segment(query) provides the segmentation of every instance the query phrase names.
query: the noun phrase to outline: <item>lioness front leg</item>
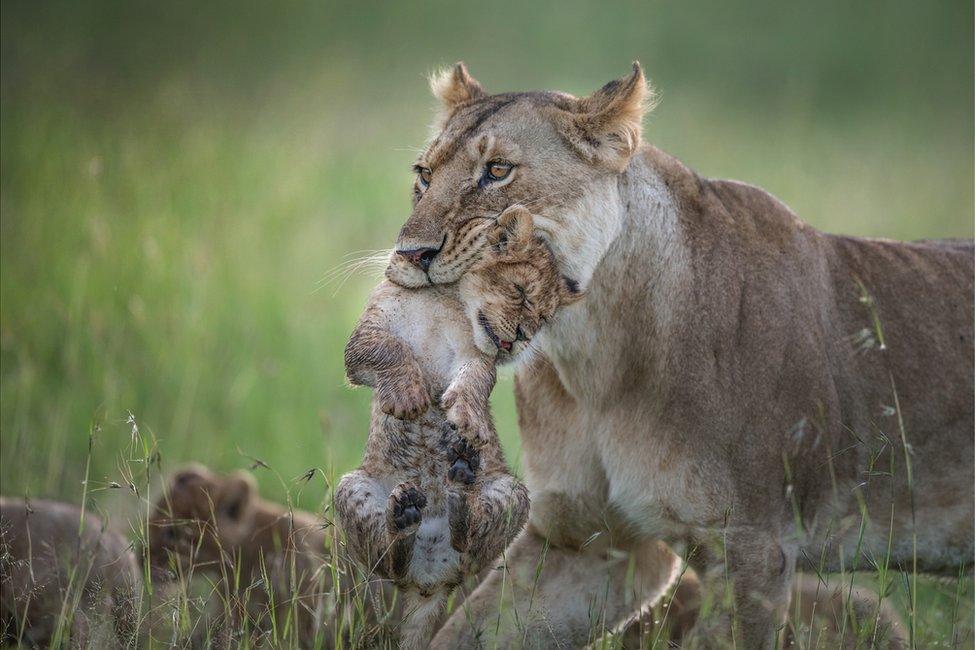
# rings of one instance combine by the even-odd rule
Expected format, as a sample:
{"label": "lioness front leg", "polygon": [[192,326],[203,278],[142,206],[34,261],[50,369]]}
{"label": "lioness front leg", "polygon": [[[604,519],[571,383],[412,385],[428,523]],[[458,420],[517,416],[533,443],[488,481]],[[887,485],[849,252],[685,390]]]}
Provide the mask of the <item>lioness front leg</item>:
{"label": "lioness front leg", "polygon": [[761,530],[742,528],[702,541],[689,560],[703,578],[703,610],[710,613],[699,618],[685,645],[695,648],[722,648],[735,646],[745,648],[768,649],[779,648],[785,633],[785,625],[795,571],[797,547],[785,543],[777,536]]}
{"label": "lioness front leg", "polygon": [[406,575],[412,554],[416,531],[422,517],[421,512],[426,505],[426,498],[410,484],[399,484],[388,496],[381,483],[360,469],[343,476],[336,490],[334,500],[340,526],[346,535],[349,548],[355,560],[371,572],[375,571],[392,580],[400,580]]}
{"label": "lioness front leg", "polygon": [[486,356],[479,354],[461,364],[459,369],[441,398],[441,406],[445,410],[447,419],[456,429],[458,433],[476,447],[481,447],[488,443],[494,436],[488,399],[496,381],[496,373],[494,361]]}
{"label": "lioness front leg", "polygon": [[[452,615],[434,638],[431,648],[482,647],[519,648],[582,647],[625,619],[643,604],[657,600],[677,574],[677,557],[655,542],[635,550],[633,555],[594,544],[581,550],[551,547],[530,526],[515,540],[477,588]],[[637,570],[629,576],[632,567]]]}

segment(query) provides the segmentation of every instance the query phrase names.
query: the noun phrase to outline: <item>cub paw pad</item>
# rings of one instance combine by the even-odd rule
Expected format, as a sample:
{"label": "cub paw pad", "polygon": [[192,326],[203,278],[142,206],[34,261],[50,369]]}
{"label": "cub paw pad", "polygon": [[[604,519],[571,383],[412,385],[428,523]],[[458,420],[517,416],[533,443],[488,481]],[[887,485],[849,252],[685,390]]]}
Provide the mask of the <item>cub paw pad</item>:
{"label": "cub paw pad", "polygon": [[427,502],[426,496],[416,488],[411,486],[403,490],[393,498],[393,522],[400,531],[420,522],[422,518],[421,510],[426,506]]}
{"label": "cub paw pad", "polygon": [[465,438],[459,438],[451,448],[448,459],[451,464],[447,477],[452,481],[469,485],[475,481],[476,473],[480,467],[480,454]]}

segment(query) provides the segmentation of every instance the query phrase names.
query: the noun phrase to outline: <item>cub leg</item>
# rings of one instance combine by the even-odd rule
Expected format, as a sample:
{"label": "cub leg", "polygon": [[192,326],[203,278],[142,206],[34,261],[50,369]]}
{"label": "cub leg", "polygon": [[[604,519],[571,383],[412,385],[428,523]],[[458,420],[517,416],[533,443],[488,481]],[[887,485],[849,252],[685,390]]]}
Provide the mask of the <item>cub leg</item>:
{"label": "cub leg", "polygon": [[334,499],[340,526],[345,532],[353,558],[370,571],[376,571],[388,578],[396,581],[404,579],[408,570],[416,534],[426,502],[426,497],[410,483],[401,483],[387,496],[381,484],[362,470],[357,470],[344,476],[337,487]]}
{"label": "cub leg", "polygon": [[368,310],[360,320],[345,349],[345,366],[348,379],[353,384],[375,387],[374,396],[382,412],[400,419],[414,419],[423,414],[430,406],[430,394],[428,385],[419,363],[407,344],[388,330],[380,320],[380,315]]}
{"label": "cub leg", "polygon": [[[467,539],[464,545],[466,552],[462,560],[462,570],[467,574],[478,572],[500,556],[506,547],[524,527],[529,511],[529,496],[526,487],[514,477],[506,473],[500,472],[495,474],[481,477],[468,492],[466,500],[468,520],[466,525]],[[452,525],[452,539],[454,529]]]}
{"label": "cub leg", "polygon": [[448,421],[462,437],[478,448],[497,440],[492,424],[488,399],[496,381],[496,373],[494,361],[485,355],[479,354],[463,362],[442,397],[441,405],[445,412]]}

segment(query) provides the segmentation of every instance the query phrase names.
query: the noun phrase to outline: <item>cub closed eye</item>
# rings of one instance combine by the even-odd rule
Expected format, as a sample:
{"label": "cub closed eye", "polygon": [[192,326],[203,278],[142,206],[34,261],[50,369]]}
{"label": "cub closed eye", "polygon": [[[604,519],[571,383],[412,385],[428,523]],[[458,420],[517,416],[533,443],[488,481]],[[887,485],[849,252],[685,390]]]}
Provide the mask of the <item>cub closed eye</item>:
{"label": "cub closed eye", "polygon": [[508,177],[515,165],[500,161],[491,161],[486,165],[485,172],[485,179],[492,181],[501,181]]}

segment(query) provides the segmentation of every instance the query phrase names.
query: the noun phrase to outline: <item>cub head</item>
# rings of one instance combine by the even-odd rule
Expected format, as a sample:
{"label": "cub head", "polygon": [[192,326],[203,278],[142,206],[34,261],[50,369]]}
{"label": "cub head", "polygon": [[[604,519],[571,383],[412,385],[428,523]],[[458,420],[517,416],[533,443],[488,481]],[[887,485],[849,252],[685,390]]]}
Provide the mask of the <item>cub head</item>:
{"label": "cub head", "polygon": [[478,260],[490,224],[509,206],[523,205],[537,215],[536,227],[553,246],[565,268],[572,268],[574,254],[591,254],[594,247],[587,237],[600,237],[605,230],[589,209],[572,209],[588,196],[597,196],[596,188],[606,188],[626,166],[641,142],[641,121],[650,93],[640,66],[636,62],[630,75],[610,82],[590,96],[579,98],[560,92],[529,92],[488,95],[461,62],[448,71],[432,78],[431,88],[443,107],[438,134],[414,163],[413,211],[401,230],[386,273],[392,282],[409,288],[456,281]]}
{"label": "cub head", "polygon": [[533,233],[533,216],[525,208],[515,207],[504,212],[486,234],[487,246],[479,262],[463,275],[459,284],[460,298],[473,329],[475,344],[483,352],[503,363],[513,359],[526,349],[540,327],[553,317],[559,308],[578,301],[582,296],[575,282],[561,275],[553,255],[545,241]]}
{"label": "cub head", "polygon": [[175,575],[172,570],[182,563],[183,568],[194,566],[215,568],[249,536],[252,525],[256,490],[254,479],[250,474],[240,471],[224,476],[215,473],[201,465],[191,465],[176,472],[169,480],[164,493],[156,502],[149,520],[148,540],[152,569],[162,577]]}

